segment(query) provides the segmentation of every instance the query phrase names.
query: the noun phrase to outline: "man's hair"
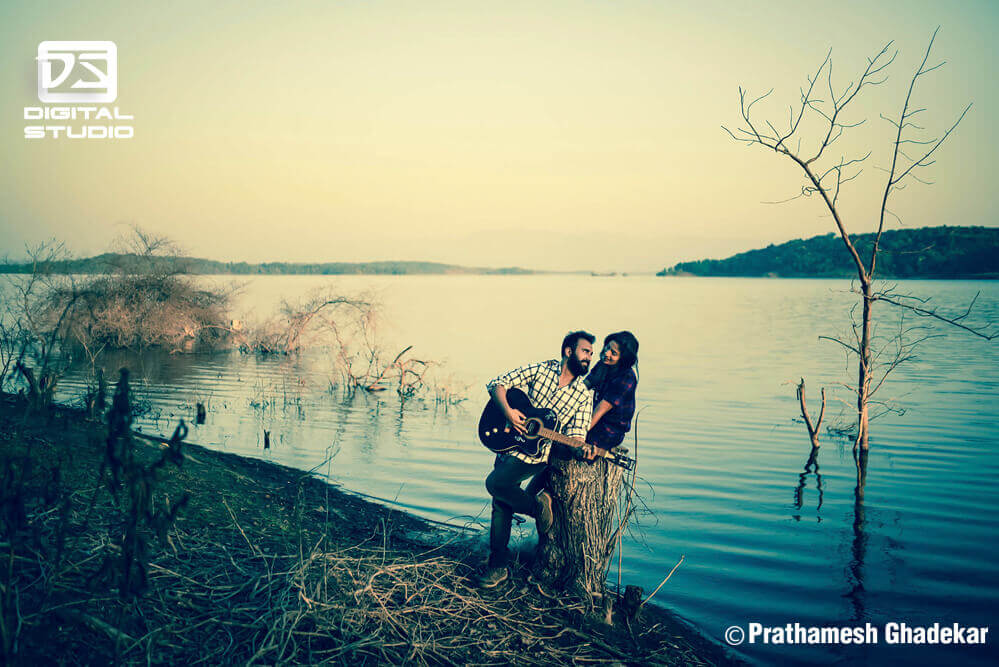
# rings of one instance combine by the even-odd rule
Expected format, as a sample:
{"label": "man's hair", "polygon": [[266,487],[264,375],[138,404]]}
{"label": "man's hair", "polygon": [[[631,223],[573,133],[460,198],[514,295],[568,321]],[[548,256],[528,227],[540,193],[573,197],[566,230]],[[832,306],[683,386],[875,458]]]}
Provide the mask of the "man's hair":
{"label": "man's hair", "polygon": [[568,347],[575,351],[577,344],[580,339],[584,339],[593,344],[595,341],[595,336],[583,330],[579,330],[568,333],[563,340],[560,350],[560,357],[565,355],[565,349]]}

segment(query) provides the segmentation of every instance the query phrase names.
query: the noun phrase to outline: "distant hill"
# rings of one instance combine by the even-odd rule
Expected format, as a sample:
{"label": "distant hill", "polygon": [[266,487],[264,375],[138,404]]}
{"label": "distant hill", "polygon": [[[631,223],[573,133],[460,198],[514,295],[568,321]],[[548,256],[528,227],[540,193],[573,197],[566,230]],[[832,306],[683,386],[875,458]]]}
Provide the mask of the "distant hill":
{"label": "distant hill", "polygon": [[[105,273],[109,271],[130,272],[144,272],[154,269],[199,275],[222,274],[246,275],[324,275],[361,274],[385,274],[392,275],[415,274],[529,274],[533,271],[516,267],[502,268],[477,268],[429,262],[405,261],[386,261],[355,263],[297,263],[275,262],[262,263],[226,262],[190,257],[155,257],[151,259],[136,255],[112,253],[106,253],[94,257],[54,262],[47,269],[53,273],[84,274]],[[0,273],[27,273],[31,271],[31,265],[20,263],[0,263]]]}
{"label": "distant hill", "polygon": [[[942,226],[885,231],[881,240],[876,274],[883,278],[933,278],[938,279],[999,278],[999,228]],[[696,276],[761,277],[851,277],[857,275],[852,260],[839,235],[832,233],[803,240],[796,240],[738,254],[725,259],[682,262],[659,272],[659,276],[691,275]],[[851,238],[864,263],[868,263],[875,234],[859,234]]]}

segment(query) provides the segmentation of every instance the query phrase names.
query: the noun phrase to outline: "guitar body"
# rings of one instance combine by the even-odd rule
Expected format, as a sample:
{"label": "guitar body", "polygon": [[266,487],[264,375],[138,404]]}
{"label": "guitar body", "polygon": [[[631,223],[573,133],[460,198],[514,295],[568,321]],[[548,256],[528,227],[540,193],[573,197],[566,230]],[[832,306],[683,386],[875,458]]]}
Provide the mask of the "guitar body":
{"label": "guitar body", "polygon": [[[558,418],[553,409],[533,407],[527,395],[521,390],[512,388],[507,390],[506,397],[511,408],[518,410],[526,416],[526,434],[521,434],[510,426],[503,412],[491,399],[487,403],[479,420],[478,433],[480,440],[487,448],[496,453],[503,453],[517,451],[532,457],[537,457],[542,448],[553,442],[558,442],[568,446],[577,448],[584,443],[558,433]],[[629,471],[634,469],[635,460],[625,456],[623,452],[614,451],[600,454],[604,459]]]}
{"label": "guitar body", "polygon": [[482,444],[495,453],[504,453],[516,450],[528,456],[536,457],[544,446],[551,441],[538,435],[540,429],[557,430],[558,422],[556,414],[552,409],[536,408],[532,405],[527,395],[519,389],[512,388],[507,390],[506,396],[509,406],[523,413],[527,419],[527,435],[521,434],[511,427],[501,409],[490,399],[485,406],[478,425],[478,434]]}

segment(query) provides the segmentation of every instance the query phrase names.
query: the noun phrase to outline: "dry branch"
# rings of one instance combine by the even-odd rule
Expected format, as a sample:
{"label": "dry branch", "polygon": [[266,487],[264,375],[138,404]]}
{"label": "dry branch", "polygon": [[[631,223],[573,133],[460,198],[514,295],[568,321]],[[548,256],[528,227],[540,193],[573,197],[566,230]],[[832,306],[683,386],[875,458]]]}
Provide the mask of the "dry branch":
{"label": "dry branch", "polygon": [[807,410],[805,394],[805,381],[803,376],[796,388],[797,396],[799,400],[801,413],[803,418],[813,447],[820,447],[818,435],[824,415],[826,403],[825,387],[821,389],[822,404],[818,418],[814,425]]}

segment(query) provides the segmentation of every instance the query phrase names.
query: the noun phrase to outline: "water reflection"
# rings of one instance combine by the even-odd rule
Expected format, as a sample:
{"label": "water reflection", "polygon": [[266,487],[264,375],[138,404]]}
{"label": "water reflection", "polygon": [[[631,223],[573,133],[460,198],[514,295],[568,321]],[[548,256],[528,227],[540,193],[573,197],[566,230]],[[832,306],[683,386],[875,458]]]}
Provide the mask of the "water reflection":
{"label": "water reflection", "polygon": [[821,522],[821,515],[818,513],[822,506],[823,500],[823,485],[822,476],[819,471],[818,454],[820,447],[814,445],[811,449],[809,457],[804,467],[803,472],[799,474],[799,480],[794,492],[794,502],[795,508],[800,511],[792,516],[797,521],[801,521],[801,510],[803,506],[804,491],[806,486],[809,475],[814,475],[816,482],[817,496],[816,513],[816,521]]}
{"label": "water reflection", "polygon": [[180,383],[203,370],[208,356],[199,354],[181,354],[173,355],[163,349],[148,349],[138,353],[127,350],[119,350],[104,352],[98,361],[96,368],[85,365],[74,366],[77,373],[95,372],[98,367],[104,370],[105,377],[117,377],[119,368],[127,367],[142,385],[170,385]]}
{"label": "water reflection", "polygon": [[864,501],[868,460],[868,450],[854,449],[854,458],[856,473],[856,482],[854,488],[853,517],[848,580],[850,588],[846,595],[851,605],[851,621],[867,620],[864,580],[865,564],[867,556],[869,538],[866,531],[866,513]]}

